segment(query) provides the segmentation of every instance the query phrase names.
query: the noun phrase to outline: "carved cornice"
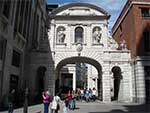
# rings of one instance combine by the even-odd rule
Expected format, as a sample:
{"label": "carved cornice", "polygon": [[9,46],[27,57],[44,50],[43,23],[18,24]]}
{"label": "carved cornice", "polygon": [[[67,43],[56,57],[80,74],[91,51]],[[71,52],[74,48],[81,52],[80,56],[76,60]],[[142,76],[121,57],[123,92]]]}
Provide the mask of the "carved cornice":
{"label": "carved cornice", "polygon": [[68,24],[68,26],[91,26],[93,24],[86,24],[80,23],[76,23],[74,24]]}

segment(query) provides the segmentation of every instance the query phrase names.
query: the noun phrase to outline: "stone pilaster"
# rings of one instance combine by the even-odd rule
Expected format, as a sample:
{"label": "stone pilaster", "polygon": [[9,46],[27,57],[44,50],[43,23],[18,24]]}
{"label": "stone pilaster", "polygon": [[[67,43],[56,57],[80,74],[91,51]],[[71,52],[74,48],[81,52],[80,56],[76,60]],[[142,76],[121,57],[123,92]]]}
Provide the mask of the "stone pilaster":
{"label": "stone pilaster", "polygon": [[138,62],[137,60],[136,69],[136,85],[137,93],[136,91],[137,95],[137,102],[142,103],[146,102],[145,101],[145,84],[144,69],[144,65],[143,67],[142,62]]}
{"label": "stone pilaster", "polygon": [[110,77],[109,72],[110,74],[109,67],[109,63],[105,63],[102,70],[103,70],[102,80],[103,86],[103,101],[106,102],[110,102],[111,100],[110,87]]}

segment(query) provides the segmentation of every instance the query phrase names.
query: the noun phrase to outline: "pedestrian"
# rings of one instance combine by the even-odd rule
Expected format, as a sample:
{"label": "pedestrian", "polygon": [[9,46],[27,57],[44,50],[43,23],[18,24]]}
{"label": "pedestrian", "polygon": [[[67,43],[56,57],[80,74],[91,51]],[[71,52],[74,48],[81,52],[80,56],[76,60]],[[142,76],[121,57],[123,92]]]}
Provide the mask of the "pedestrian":
{"label": "pedestrian", "polygon": [[93,89],[89,88],[89,100],[92,100],[92,90]]}
{"label": "pedestrian", "polygon": [[67,104],[65,100],[63,103],[63,113],[68,113],[68,108],[67,106],[68,102]]}
{"label": "pedestrian", "polygon": [[76,101],[77,95],[77,91],[74,91],[73,89],[72,94],[72,98],[71,105],[71,109],[74,110],[76,106]]}
{"label": "pedestrian", "polygon": [[66,97],[66,101],[68,101],[68,106],[66,106],[70,109],[73,109],[71,108],[72,106],[72,94],[71,90],[69,90]]}
{"label": "pedestrian", "polygon": [[44,113],[49,113],[49,105],[52,99],[51,99],[49,91],[45,91],[47,92],[43,92],[42,96],[43,98],[44,109]]}
{"label": "pedestrian", "polygon": [[80,100],[82,101],[84,98],[84,92],[83,88],[81,88],[80,93]]}
{"label": "pedestrian", "polygon": [[85,92],[85,98],[86,102],[90,102],[89,101],[90,92],[89,91],[86,87]]}
{"label": "pedestrian", "polygon": [[60,111],[60,106],[61,100],[59,96],[59,93],[57,93],[53,98],[53,100],[50,106],[51,112],[52,113],[58,113],[59,109]]}
{"label": "pedestrian", "polygon": [[13,113],[14,107],[14,103],[15,99],[14,94],[15,96],[15,89],[14,89],[9,93],[8,98],[8,113]]}
{"label": "pedestrian", "polygon": [[95,86],[92,91],[92,98],[94,102],[96,100],[96,96],[97,90],[96,92]]}

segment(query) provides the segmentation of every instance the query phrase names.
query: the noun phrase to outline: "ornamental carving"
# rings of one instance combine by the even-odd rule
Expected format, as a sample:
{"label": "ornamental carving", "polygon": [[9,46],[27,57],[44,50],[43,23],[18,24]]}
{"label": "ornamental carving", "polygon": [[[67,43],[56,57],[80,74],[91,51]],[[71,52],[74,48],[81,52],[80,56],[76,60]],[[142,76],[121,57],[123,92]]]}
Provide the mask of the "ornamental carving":
{"label": "ornamental carving", "polygon": [[92,34],[93,38],[93,43],[96,44],[100,44],[102,33],[102,31],[100,27],[96,27],[94,28],[93,29],[93,36]]}

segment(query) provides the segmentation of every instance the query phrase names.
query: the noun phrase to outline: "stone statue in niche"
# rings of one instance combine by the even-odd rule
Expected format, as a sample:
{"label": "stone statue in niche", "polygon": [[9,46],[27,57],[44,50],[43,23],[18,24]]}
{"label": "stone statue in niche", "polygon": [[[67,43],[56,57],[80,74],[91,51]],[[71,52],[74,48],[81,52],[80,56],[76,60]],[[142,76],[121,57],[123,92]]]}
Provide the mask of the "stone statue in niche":
{"label": "stone statue in niche", "polygon": [[65,28],[64,27],[60,27],[59,29],[58,27],[57,38],[57,43],[64,43],[65,39],[65,35],[66,37],[65,32]]}
{"label": "stone statue in niche", "polygon": [[99,27],[95,27],[93,30],[93,43],[98,44],[99,44],[101,39],[102,33],[101,28]]}

